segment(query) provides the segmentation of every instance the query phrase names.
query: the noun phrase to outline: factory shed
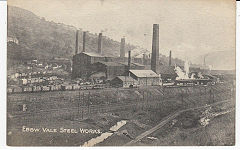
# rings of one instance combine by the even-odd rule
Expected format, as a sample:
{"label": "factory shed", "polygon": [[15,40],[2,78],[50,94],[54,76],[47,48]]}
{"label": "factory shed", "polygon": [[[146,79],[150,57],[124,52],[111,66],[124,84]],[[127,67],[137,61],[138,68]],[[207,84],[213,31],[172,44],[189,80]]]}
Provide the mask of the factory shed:
{"label": "factory shed", "polygon": [[173,66],[166,66],[162,65],[160,66],[159,67],[159,71],[158,71],[160,75],[161,73],[161,77],[164,82],[174,81],[176,79],[177,75],[174,69],[176,68]]}
{"label": "factory shed", "polygon": [[101,61],[97,62],[94,64],[103,65],[107,67],[113,66],[117,67],[120,66],[125,66],[121,64],[116,62],[108,62]]}
{"label": "factory shed", "polygon": [[[131,62],[130,67],[130,69],[142,70],[145,69],[145,66],[141,64],[133,62]],[[122,62],[124,63],[120,63],[126,66],[128,66],[128,62]]]}
{"label": "factory shed", "polygon": [[76,56],[82,64],[86,64],[85,65],[94,63],[98,61],[103,61],[105,60],[104,56],[101,55],[97,53],[91,52],[82,52],[76,55]]}
{"label": "factory shed", "polygon": [[[106,62],[101,61],[94,63],[92,66],[92,70],[96,70],[90,75],[90,78],[104,78],[108,80],[110,80],[116,77],[117,76],[123,75],[126,71],[126,69],[125,65],[115,62]],[[102,75],[105,74],[105,76]],[[101,76],[98,76],[99,75]]]}
{"label": "factory shed", "polygon": [[160,79],[161,81],[160,75],[157,74],[151,70],[129,70],[129,74],[133,79],[137,80],[139,85],[160,85]]}
{"label": "factory shed", "polygon": [[133,87],[137,85],[138,83],[138,81],[129,76],[118,76],[116,77],[110,82],[111,86],[116,87],[125,87],[123,88]]}
{"label": "factory shed", "polygon": [[82,52],[80,53],[79,53],[73,56],[73,62],[72,71],[73,69],[72,74],[73,78],[80,77],[86,77],[92,72],[91,67],[92,64],[99,61],[104,61],[105,59],[105,57],[99,54],[91,52]]}

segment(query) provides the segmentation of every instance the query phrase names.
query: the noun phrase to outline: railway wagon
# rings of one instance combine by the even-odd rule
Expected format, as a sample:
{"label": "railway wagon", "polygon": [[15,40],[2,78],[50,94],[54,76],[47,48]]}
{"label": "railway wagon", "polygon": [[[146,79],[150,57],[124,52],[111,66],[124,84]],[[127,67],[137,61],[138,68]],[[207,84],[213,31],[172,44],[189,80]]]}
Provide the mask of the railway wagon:
{"label": "railway wagon", "polygon": [[48,86],[41,86],[41,91],[50,91],[50,87]]}
{"label": "railway wagon", "polygon": [[59,90],[58,86],[56,85],[49,85],[50,89],[50,91],[55,91]]}
{"label": "railway wagon", "polygon": [[28,87],[23,87],[23,92],[32,92],[33,91],[33,87],[31,86],[26,86]]}
{"label": "railway wagon", "polygon": [[103,89],[104,87],[105,86],[101,84],[97,84],[95,85],[94,85],[93,89]]}
{"label": "railway wagon", "polygon": [[94,86],[92,85],[83,85],[79,88],[82,90],[88,90],[93,89]]}
{"label": "railway wagon", "polygon": [[13,89],[13,93],[21,93],[23,91],[22,87],[14,87]]}
{"label": "railway wagon", "polygon": [[77,84],[73,84],[75,85],[72,85],[72,89],[75,90],[79,90],[80,88],[81,87]]}
{"label": "railway wagon", "polygon": [[40,92],[41,90],[41,86],[33,86],[33,92]]}
{"label": "railway wagon", "polygon": [[208,83],[212,83],[212,80],[210,79],[185,79],[181,80],[175,80],[175,85],[207,85]]}
{"label": "railway wagon", "polygon": [[61,90],[61,85],[59,84],[55,86],[57,87],[56,88],[59,90]]}
{"label": "railway wagon", "polygon": [[62,85],[61,88],[63,90],[72,90],[72,85]]}
{"label": "railway wagon", "polygon": [[7,88],[7,93],[13,93],[13,88]]}

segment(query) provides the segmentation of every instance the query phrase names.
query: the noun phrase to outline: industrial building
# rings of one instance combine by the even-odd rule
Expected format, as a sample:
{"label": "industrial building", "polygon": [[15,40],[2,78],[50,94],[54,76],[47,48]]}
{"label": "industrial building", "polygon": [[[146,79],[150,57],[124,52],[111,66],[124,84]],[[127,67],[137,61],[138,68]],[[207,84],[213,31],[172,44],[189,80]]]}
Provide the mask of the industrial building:
{"label": "industrial building", "polygon": [[85,52],[85,40],[86,32],[83,32],[83,48],[82,52],[78,53],[78,32],[77,30],[76,37],[76,48],[75,53],[76,53],[73,57],[72,73],[72,77],[75,78],[89,78],[87,79],[101,78],[107,80],[111,80],[117,76],[126,75],[128,74],[128,70],[131,69],[145,69],[145,66],[141,64],[144,61],[140,58],[131,58],[131,53],[129,50],[129,56],[125,58],[125,38],[121,38],[120,53],[120,57],[116,57],[104,55],[102,55],[102,33],[99,33],[98,40],[98,48],[97,53],[89,52]]}
{"label": "industrial building", "polygon": [[148,86],[160,85],[161,84],[161,80],[160,75],[157,74],[151,70],[129,70],[129,75],[127,76],[118,76],[114,78],[111,82],[111,85],[114,87],[135,87],[143,85]]}
{"label": "industrial building", "polygon": [[173,66],[168,66],[160,65],[159,68],[159,74],[161,74],[161,78],[163,81],[164,82],[171,82],[175,80],[177,76],[177,74],[176,74],[174,69],[176,68]]}
{"label": "industrial building", "polygon": [[154,72],[155,71],[149,70],[129,70],[129,76],[136,80],[137,80],[138,85],[160,85],[161,81],[160,73],[159,75]]}
{"label": "industrial building", "polygon": [[108,79],[112,79],[117,76],[123,75],[124,74],[126,70],[126,66],[120,63],[113,62],[109,62],[99,61],[100,62],[93,63],[92,68],[93,69],[90,69],[95,71],[91,73],[89,77],[90,78],[92,79],[97,78],[101,78],[105,80]]}
{"label": "industrial building", "polygon": [[[99,33],[98,40],[98,46],[97,53],[87,52],[85,50],[85,42],[86,32],[83,32],[83,50],[79,54],[78,45],[78,37],[79,31],[76,32],[76,46],[75,55],[73,56],[72,77],[75,78],[85,78],[89,79],[100,78],[104,80],[115,80],[122,81],[122,85],[129,84],[124,82],[134,79],[138,85],[159,85],[159,72],[159,25],[154,23],[153,28],[152,49],[151,66],[151,70],[145,70],[147,67],[143,64],[146,64],[146,56],[143,55],[143,58],[131,58],[131,51],[128,52],[128,57],[125,57],[125,38],[121,38],[121,41],[119,57],[114,57],[110,56],[102,55],[102,33]],[[121,76],[127,76],[123,81]]]}
{"label": "industrial building", "polygon": [[[72,73],[72,77],[74,78],[97,79],[101,79],[105,81],[111,81],[112,86],[118,86],[125,87],[145,85],[162,85],[162,83],[175,82],[177,75],[174,67],[171,61],[172,53],[170,50],[169,57],[169,65],[165,66],[160,64],[159,55],[159,24],[153,24],[152,45],[151,62],[149,67],[148,59],[144,53],[142,58],[131,58],[131,51],[128,51],[128,57],[125,57],[125,38],[121,38],[120,52],[118,57],[103,55],[102,50],[102,33],[99,33],[98,40],[98,44],[97,53],[89,52],[85,52],[85,40],[86,32],[83,32],[83,50],[79,54],[78,45],[78,30],[76,33],[76,53],[73,57]],[[181,80],[180,82],[185,82]]]}
{"label": "industrial building", "polygon": [[123,87],[125,88],[138,86],[139,85],[137,80],[134,79],[130,76],[119,76],[115,77],[113,80],[112,79],[110,83],[112,87]]}

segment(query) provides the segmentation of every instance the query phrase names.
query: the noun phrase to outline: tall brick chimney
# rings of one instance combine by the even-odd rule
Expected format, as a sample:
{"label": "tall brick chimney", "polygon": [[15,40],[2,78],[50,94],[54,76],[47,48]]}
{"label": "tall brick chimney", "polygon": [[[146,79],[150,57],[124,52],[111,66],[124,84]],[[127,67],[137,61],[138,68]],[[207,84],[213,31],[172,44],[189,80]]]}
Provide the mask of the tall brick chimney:
{"label": "tall brick chimney", "polygon": [[131,64],[131,51],[128,51],[128,72],[130,70]]}
{"label": "tall brick chimney", "polygon": [[83,47],[82,52],[85,52],[85,48],[86,38],[86,32],[84,30],[83,35]]}
{"label": "tall brick chimney", "polygon": [[123,58],[125,57],[125,38],[121,38],[120,52],[120,57]]}
{"label": "tall brick chimney", "polygon": [[142,63],[144,65],[146,65],[146,54],[143,54]]}
{"label": "tall brick chimney", "polygon": [[157,69],[159,65],[159,24],[153,24],[153,28],[152,43],[152,50],[151,65],[151,70],[155,72],[156,73],[157,73]]}
{"label": "tall brick chimney", "polygon": [[102,33],[99,33],[98,40],[98,53],[101,54],[102,52]]}
{"label": "tall brick chimney", "polygon": [[171,66],[171,52],[170,50],[169,57],[169,66]]}
{"label": "tall brick chimney", "polygon": [[77,30],[76,35],[76,41],[75,50],[75,54],[79,53],[78,52],[79,47],[78,44],[79,30]]}

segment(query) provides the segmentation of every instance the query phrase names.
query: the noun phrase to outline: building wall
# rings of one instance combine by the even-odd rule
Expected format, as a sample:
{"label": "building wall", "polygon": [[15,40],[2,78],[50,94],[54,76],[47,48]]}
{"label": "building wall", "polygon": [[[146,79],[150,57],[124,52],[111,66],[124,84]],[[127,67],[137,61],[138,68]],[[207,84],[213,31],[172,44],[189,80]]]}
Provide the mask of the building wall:
{"label": "building wall", "polygon": [[170,79],[173,81],[176,79],[177,75],[175,74],[161,74],[161,77],[163,81],[166,81]]}
{"label": "building wall", "polygon": [[141,64],[143,64],[143,59],[141,58],[133,58],[133,62]]}
{"label": "building wall", "polygon": [[81,53],[79,54],[78,54],[74,56],[73,57],[72,75],[73,78],[86,76],[88,74],[90,66],[91,66],[91,56],[86,55],[82,53]]}
{"label": "building wall", "polygon": [[126,71],[126,67],[124,66],[107,66],[107,78],[110,79],[111,79],[117,76],[124,75]]}
{"label": "building wall", "polygon": [[143,70],[144,70],[145,66],[142,66],[131,64],[130,69]]}
{"label": "building wall", "polygon": [[141,85],[159,85],[160,84],[159,79],[160,78],[153,78],[145,77],[143,78],[138,78],[138,84]]}
{"label": "building wall", "polygon": [[138,77],[133,74],[130,72],[130,76],[134,79],[138,81],[138,85],[159,85],[160,84],[159,77]]}
{"label": "building wall", "polygon": [[105,61],[105,58],[103,57],[89,57],[91,58],[91,62],[92,64],[97,62],[100,61]]}
{"label": "building wall", "polygon": [[[83,53],[80,53],[73,56],[72,73],[72,78],[78,78],[76,77],[82,78],[89,77],[94,71],[95,73],[97,68],[98,70],[98,67],[95,67],[93,64],[100,61],[109,62],[119,62],[124,63],[122,62],[127,62],[128,58],[126,57],[121,58],[119,57],[93,57]],[[122,65],[123,66],[106,66],[106,68],[101,68],[102,73],[103,72],[106,72],[106,77],[109,79],[113,78],[117,76],[126,74],[126,66]],[[142,66],[133,66],[130,68],[135,69],[144,69],[144,67]],[[140,61],[142,59],[136,59],[136,60]]]}
{"label": "building wall", "polygon": [[95,64],[91,64],[91,66],[89,66],[88,70],[84,70],[84,71],[88,71],[89,73],[89,78],[90,76],[90,75],[95,73],[100,72],[105,73],[106,80],[107,79],[111,79],[117,76],[119,76],[125,74],[126,70],[124,65],[116,66],[110,66],[100,63],[93,63]]}
{"label": "building wall", "polygon": [[119,57],[105,57],[105,61],[108,62],[127,62],[128,60],[128,58],[126,57],[121,57],[123,58]]}
{"label": "building wall", "polygon": [[132,80],[132,82],[130,79],[130,82],[127,78],[125,82],[125,80],[122,80],[117,77],[118,78],[113,78],[115,79],[111,80],[111,86],[116,87],[120,87],[129,88],[131,84],[132,85],[137,85],[138,84],[136,80]]}
{"label": "building wall", "polygon": [[112,82],[111,83],[110,82],[111,86],[116,87],[123,87],[123,81],[118,78],[116,78],[110,81]]}

